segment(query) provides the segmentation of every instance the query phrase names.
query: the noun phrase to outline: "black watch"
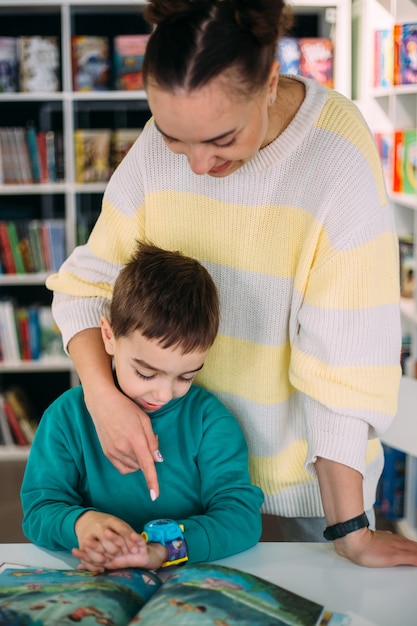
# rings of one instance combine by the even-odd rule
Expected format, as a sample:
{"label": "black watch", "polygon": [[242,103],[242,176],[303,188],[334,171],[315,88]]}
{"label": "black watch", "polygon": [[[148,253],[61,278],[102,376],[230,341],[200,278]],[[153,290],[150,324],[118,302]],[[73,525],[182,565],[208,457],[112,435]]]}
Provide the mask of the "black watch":
{"label": "black watch", "polygon": [[340,523],[327,527],[324,531],[323,535],[326,540],[333,541],[343,537],[350,533],[365,527],[369,527],[369,521],[365,512],[360,515],[345,522]]}

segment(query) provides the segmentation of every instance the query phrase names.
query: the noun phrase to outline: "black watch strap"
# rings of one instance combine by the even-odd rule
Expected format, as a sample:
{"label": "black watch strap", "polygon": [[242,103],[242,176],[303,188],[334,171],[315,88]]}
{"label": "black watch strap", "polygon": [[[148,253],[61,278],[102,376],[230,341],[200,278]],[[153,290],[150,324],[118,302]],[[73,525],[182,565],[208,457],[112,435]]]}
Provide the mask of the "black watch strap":
{"label": "black watch strap", "polygon": [[323,534],[325,539],[331,541],[341,538],[350,533],[365,527],[369,527],[369,521],[365,512],[360,515],[345,522],[340,523],[330,526],[326,528]]}

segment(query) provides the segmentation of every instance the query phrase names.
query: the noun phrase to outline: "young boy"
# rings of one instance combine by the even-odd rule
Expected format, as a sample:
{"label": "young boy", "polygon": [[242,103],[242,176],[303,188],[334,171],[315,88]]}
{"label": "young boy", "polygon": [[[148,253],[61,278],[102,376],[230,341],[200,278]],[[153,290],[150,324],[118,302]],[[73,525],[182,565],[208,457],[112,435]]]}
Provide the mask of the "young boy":
{"label": "young boy", "polygon": [[[40,423],[31,450],[22,484],[23,530],[30,541],[49,549],[69,549],[81,560],[81,567],[96,571],[126,567],[142,567],[154,569],[180,561],[194,562],[215,560],[249,548],[260,539],[262,492],[250,483],[247,448],[243,434],[235,418],[215,396],[192,383],[218,333],[219,305],[215,286],[208,272],[194,259],[142,243],[131,261],[124,267],[115,283],[109,318],[101,318],[102,337],[107,352],[113,359],[116,384],[126,396],[132,399],[148,414],[164,455],[163,462],[157,464],[160,498],[149,492],[142,471],[122,475],[104,455],[80,386],[67,391],[47,409]],[[142,535],[145,524],[154,520],[155,524]]]}

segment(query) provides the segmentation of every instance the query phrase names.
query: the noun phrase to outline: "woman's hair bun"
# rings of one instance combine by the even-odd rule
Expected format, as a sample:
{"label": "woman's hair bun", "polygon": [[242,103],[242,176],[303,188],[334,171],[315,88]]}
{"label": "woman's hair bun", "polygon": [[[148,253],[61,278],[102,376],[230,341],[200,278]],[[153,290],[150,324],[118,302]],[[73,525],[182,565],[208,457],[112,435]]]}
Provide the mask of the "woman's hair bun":
{"label": "woman's hair bun", "polygon": [[229,9],[235,16],[236,24],[248,31],[263,45],[268,45],[289,30],[292,24],[292,12],[283,0],[149,0],[144,11],[144,18],[153,25],[158,25],[167,20],[174,20],[178,16],[199,10],[204,5],[219,6],[219,7],[228,5]]}

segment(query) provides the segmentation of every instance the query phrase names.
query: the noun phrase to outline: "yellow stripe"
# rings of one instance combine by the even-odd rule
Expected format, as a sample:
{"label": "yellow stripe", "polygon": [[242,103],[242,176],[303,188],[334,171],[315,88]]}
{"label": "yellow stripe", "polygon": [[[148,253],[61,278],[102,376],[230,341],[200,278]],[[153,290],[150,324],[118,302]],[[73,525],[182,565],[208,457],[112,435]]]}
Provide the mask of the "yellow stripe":
{"label": "yellow stripe", "polygon": [[[161,246],[168,249],[180,249],[183,253],[204,261],[273,276],[293,277],[304,238],[313,220],[310,214],[302,210],[280,206],[248,206],[226,203],[197,195],[172,192],[148,194],[146,200],[146,235]],[[180,220],[177,213],[166,207],[181,206]],[[196,238],[196,224],[200,225]],[[289,232],[293,233],[292,237],[285,236]]]}
{"label": "yellow stripe", "polygon": [[[110,202],[104,200],[103,205],[103,210],[92,232],[88,245],[94,255],[111,263],[120,264],[125,264],[128,258],[132,255],[135,245],[135,241],[143,236],[143,216],[141,211],[137,211],[132,217],[128,217],[112,206]],[[109,232],[113,234],[117,233],[116,237],[109,236]]]}
{"label": "yellow stripe", "polygon": [[[332,262],[322,263],[323,257],[330,258],[331,245],[322,231],[322,241],[318,248],[320,252],[315,260],[315,268],[311,273],[305,295],[305,302],[324,309],[347,309],[356,310],[390,304],[397,303],[399,298],[398,240],[392,232],[385,232],[372,241],[346,251],[334,251]],[[306,277],[301,271],[296,277],[295,288],[304,293]]]}
{"label": "yellow stripe", "polygon": [[[310,474],[304,469],[304,465],[307,453],[307,443],[304,439],[292,443],[288,448],[278,455],[271,457],[258,457],[251,455],[249,461],[250,476],[255,484],[261,487],[265,495],[270,495],[277,494],[289,488],[302,484],[310,483],[314,480]],[[368,442],[366,456],[366,464],[369,465],[378,457],[381,451],[381,445],[379,439],[373,439]]]}
{"label": "yellow stripe", "polygon": [[100,282],[92,284],[81,279],[79,276],[65,270],[60,269],[60,272],[49,276],[46,283],[47,288],[51,290],[81,297],[102,297],[110,300],[112,298],[113,286],[107,283]]}
{"label": "yellow stripe", "polygon": [[[370,132],[366,132],[363,127],[363,117],[358,108],[336,92],[331,90],[328,102],[317,121],[316,126],[342,137],[356,147],[362,154],[368,163],[376,183],[381,204],[386,204],[387,200],[385,184],[379,157],[375,143]],[[356,120],[357,124],[352,124],[352,118]]]}
{"label": "yellow stripe", "polygon": [[[266,405],[275,404],[288,398],[294,391],[288,380],[288,375],[290,352],[288,344],[280,347],[269,347],[238,339],[221,335],[216,340],[208,355],[204,368],[198,376],[197,382],[214,392],[222,392],[234,394],[247,399],[255,403]],[[261,370],[263,373],[262,377],[258,376]]]}
{"label": "yellow stripe", "polygon": [[369,366],[339,367],[326,364],[313,357],[302,352],[294,345],[291,358],[291,378],[297,388],[328,406],[341,409],[359,409],[379,412],[386,415],[395,415],[397,408],[396,394],[390,394],[391,386],[399,385],[401,373],[398,365],[373,367]]}

